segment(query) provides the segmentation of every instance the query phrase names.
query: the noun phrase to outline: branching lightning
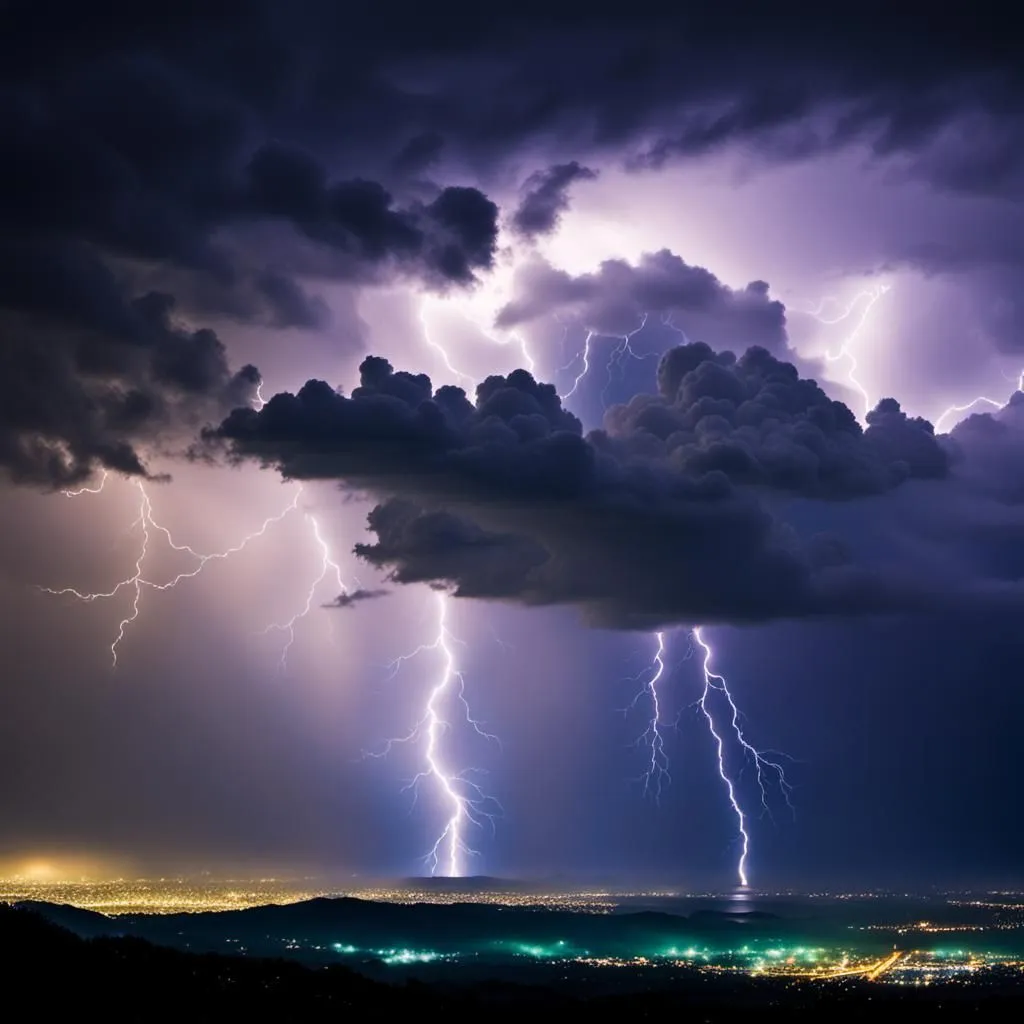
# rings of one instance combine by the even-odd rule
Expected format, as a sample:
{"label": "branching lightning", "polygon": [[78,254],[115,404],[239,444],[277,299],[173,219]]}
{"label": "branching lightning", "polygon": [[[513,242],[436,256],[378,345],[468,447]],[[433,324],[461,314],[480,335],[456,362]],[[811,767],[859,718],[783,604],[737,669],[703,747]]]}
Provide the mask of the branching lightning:
{"label": "branching lightning", "polygon": [[804,311],[823,325],[830,326],[844,322],[851,318],[859,307],[860,312],[852,328],[836,351],[826,351],[825,356],[827,362],[834,363],[846,360],[847,366],[847,381],[863,398],[866,414],[873,406],[872,399],[863,384],[857,379],[858,361],[852,347],[862,331],[875,304],[891,289],[888,284],[879,284],[870,289],[860,291],[846,306],[840,306],[839,312],[831,316],[826,316],[824,310],[831,305],[840,305],[836,297],[830,296],[821,299],[816,307]]}
{"label": "branching lightning", "polygon": [[623,336],[621,341],[613,348],[606,366],[607,378],[605,385],[602,391],[602,404],[608,406],[608,392],[613,382],[613,367],[618,366],[621,372],[623,360],[627,357],[640,361],[658,354],[652,353],[641,355],[634,351],[631,344],[632,338],[646,327],[648,320],[648,314],[644,312],[640,324],[637,328]]}
{"label": "branching lightning", "polygon": [[[644,313],[639,326],[632,331],[625,333],[611,351],[606,366],[607,380],[602,392],[602,400],[607,405],[607,394],[613,379],[613,368],[617,366],[621,367],[623,361],[627,356],[640,361],[650,356],[637,354],[631,347],[632,338],[646,327],[649,314]],[[579,360],[581,367],[571,386],[562,397],[564,401],[572,397],[591,370],[591,345],[594,338],[605,336],[596,331],[588,329],[581,352],[562,367],[561,370],[566,370]]]}
{"label": "branching lightning", "polygon": [[[210,562],[222,560],[240,552],[253,541],[263,536],[271,526],[281,521],[297,508],[299,492],[281,512],[267,518],[260,527],[226,550],[208,554],[198,552],[188,545],[178,544],[169,530],[155,520],[150,497],[142,481],[135,481],[139,496],[138,515],[129,528],[130,532],[138,529],[141,535],[140,546],[132,574],[119,581],[108,591],[85,592],[72,587],[57,588],[39,587],[44,592],[58,596],[71,596],[83,602],[111,599],[124,590],[131,594],[129,609],[118,625],[117,632],[110,646],[112,665],[116,667],[118,659],[118,650],[129,628],[137,619],[140,613],[143,589],[165,591],[173,588],[183,581],[197,576]],[[180,572],[166,580],[159,582],[146,576],[146,566],[154,533],[163,535],[168,547],[176,553],[185,554],[196,560],[197,564],[190,570]],[[97,487],[63,492],[69,497],[101,493],[109,478],[105,472]]]}
{"label": "branching lightning", "polygon": [[485,731],[480,722],[473,717],[465,693],[464,677],[458,668],[453,648],[460,642],[451,633],[447,624],[448,596],[437,591],[438,624],[435,639],[396,659],[391,666],[393,676],[407,662],[426,652],[438,652],[441,657],[441,670],[427,697],[422,717],[407,735],[387,741],[381,750],[368,756],[384,757],[397,745],[424,740],[424,766],[404,788],[417,794],[422,783],[431,783],[449,816],[425,859],[433,876],[440,870],[450,878],[465,875],[466,859],[479,854],[467,844],[466,832],[469,827],[482,827],[485,821],[493,825],[495,813],[487,808],[499,806],[470,776],[479,770],[470,769],[455,773],[447,764],[441,748],[441,736],[453,727],[445,711],[454,701],[459,704],[464,722],[480,737],[500,744],[497,737]]}
{"label": "branching lightning", "polygon": [[[510,342],[515,344],[519,349],[526,369],[532,374],[536,375],[536,364],[525,338],[517,332],[509,332],[507,342],[494,335],[486,325],[487,314],[473,315],[466,303],[450,299],[443,303],[476,328],[486,338],[495,345],[504,346]],[[477,382],[472,376],[456,368],[447,349],[433,335],[427,322],[428,300],[424,298],[420,302],[418,317],[426,344],[439,355],[446,370],[461,382],[466,382],[471,389]],[[497,309],[500,303],[496,301],[493,308]]]}
{"label": "branching lightning", "polygon": [[[833,295],[823,298],[815,307],[804,311],[820,323],[829,326],[840,323],[852,317],[859,306],[861,312],[853,327],[836,352],[826,352],[826,360],[831,363],[846,359],[848,363],[847,381],[864,398],[865,413],[872,408],[871,398],[862,384],[856,377],[858,363],[851,346],[860,334],[873,308],[880,298],[890,290],[890,285],[880,284],[871,289],[861,291],[843,307]],[[962,404],[951,404],[934,421],[935,431],[941,433],[948,418],[973,410],[978,405],[998,411],[1006,406],[1006,400],[1000,401],[985,395],[979,395]],[[1006,377],[1012,383],[1016,383],[1016,391],[1024,391],[1024,368],[1016,378]],[[829,305],[839,306],[839,312],[827,317],[824,312]]]}
{"label": "branching lightning", "polygon": [[644,796],[651,791],[656,802],[660,801],[663,786],[670,784],[669,761],[664,748],[664,741],[661,729],[663,725],[659,687],[666,670],[664,658],[666,646],[664,632],[658,632],[653,635],[656,640],[656,649],[649,667],[646,671],[648,677],[628,707],[634,708],[645,695],[651,710],[647,728],[637,739],[638,744],[645,743],[649,746],[650,759],[642,776]]}
{"label": "branching lightning", "polygon": [[[295,641],[295,629],[297,624],[309,614],[312,609],[317,589],[332,571],[338,595],[345,596],[350,592],[343,579],[341,568],[333,558],[330,549],[321,532],[319,522],[312,513],[307,512],[304,517],[310,525],[312,534],[320,554],[320,563],[318,573],[309,585],[304,602],[298,611],[287,620],[281,623],[271,623],[260,632],[264,635],[274,632],[284,632],[286,639],[279,661],[279,669],[282,674],[286,674],[288,656]],[[300,485],[295,498],[296,503],[303,490]]]}
{"label": "branching lightning", "polygon": [[419,321],[422,329],[424,340],[429,347],[439,354],[445,367],[454,377],[467,382],[472,387],[475,383],[472,377],[455,368],[445,347],[433,339],[427,322],[426,309],[427,305],[425,299],[421,304],[419,310]]}
{"label": "branching lightning", "polygon": [[[449,816],[426,859],[433,875],[442,867],[447,875],[454,877],[464,874],[466,858],[477,855],[466,843],[465,832],[469,826],[480,826],[485,819],[493,826],[494,814],[487,810],[488,806],[499,806],[470,777],[472,770],[454,773],[447,768],[441,747],[443,733],[451,727],[442,714],[442,706],[453,696],[460,703],[466,723],[480,736],[497,742],[497,738],[486,732],[472,714],[465,695],[464,678],[456,666],[452,645],[457,642],[447,628],[447,596],[439,591],[437,597],[439,608],[438,634],[433,642],[397,659],[391,666],[396,673],[404,662],[428,650],[440,651],[444,659],[442,676],[429,693],[420,719],[407,736],[388,741],[383,750],[374,756],[384,756],[397,744],[425,737],[424,767],[405,788],[417,793],[421,782],[430,781],[449,810]],[[455,367],[446,348],[432,336],[427,320],[427,300],[423,299],[419,308],[419,319],[426,344],[439,354],[446,369],[456,378],[473,386],[476,381]],[[536,373],[535,362],[524,339],[519,334],[512,334],[511,339],[518,344],[529,372]],[[454,308],[494,343],[503,344],[460,305]]]}
{"label": "branching lightning", "polygon": [[750,837],[746,816],[738,799],[736,783],[727,768],[724,738],[716,721],[715,714],[709,703],[713,690],[723,696],[729,709],[731,727],[747,761],[753,763],[764,812],[770,814],[766,776],[773,776],[788,805],[792,811],[791,789],[781,765],[767,757],[750,744],[742,730],[738,708],[732,696],[725,678],[711,669],[713,650],[703,635],[701,626],[693,629],[693,637],[702,650],[703,689],[697,704],[705,718],[716,747],[718,773],[726,787],[729,801],[737,821],[741,850],[737,865],[737,873],[740,884],[744,887],[748,885],[747,863],[750,850]]}
{"label": "branching lightning", "polygon": [[[769,814],[768,787],[770,781],[775,781],[791,811],[791,789],[781,765],[756,749],[745,737],[738,708],[723,677],[711,671],[712,651],[698,627],[692,634],[702,650],[703,689],[697,704],[704,716],[716,746],[718,772],[726,787],[729,803],[736,817],[741,844],[737,873],[741,886],[748,886],[747,864],[750,850],[750,837],[747,818],[739,801],[736,784],[726,765],[725,738],[718,725],[711,702],[712,690],[724,697],[730,716],[730,726],[746,760],[754,766],[764,812]],[[656,649],[648,673],[648,678],[629,706],[633,708],[646,695],[650,709],[648,725],[637,741],[648,745],[650,758],[642,776],[645,794],[652,792],[657,803],[665,785],[670,784],[669,761],[664,745],[662,703],[659,688],[665,677],[665,633],[655,632]],[[631,347],[632,337],[646,326],[649,314],[644,314],[640,326],[625,336],[611,352],[607,366],[608,380],[601,395],[606,400],[614,365],[627,355],[642,359]],[[581,356],[582,368],[563,398],[571,398],[591,369],[591,343],[595,334],[588,330]],[[859,323],[844,344],[844,350],[855,338],[874,303],[888,289],[882,285],[870,300]],[[673,323],[669,314],[661,323],[685,337],[685,333]],[[835,320],[822,322],[836,322],[850,315],[855,303]],[[846,352],[852,362],[851,377],[856,364],[852,354]],[[824,303],[815,314],[820,318]],[[867,402],[867,393],[857,385]]]}

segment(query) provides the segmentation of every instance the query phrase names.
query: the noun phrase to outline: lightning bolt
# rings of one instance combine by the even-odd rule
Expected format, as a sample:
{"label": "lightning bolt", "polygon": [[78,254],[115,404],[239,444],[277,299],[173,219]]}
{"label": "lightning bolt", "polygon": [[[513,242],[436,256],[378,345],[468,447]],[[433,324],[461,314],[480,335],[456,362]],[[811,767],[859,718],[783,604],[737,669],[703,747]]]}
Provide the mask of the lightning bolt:
{"label": "lightning bolt", "polygon": [[[711,671],[712,650],[699,628],[693,629],[693,637],[702,650],[703,689],[697,704],[703,714],[716,747],[718,773],[725,785],[730,806],[736,818],[741,848],[736,873],[742,886],[748,886],[747,866],[750,850],[750,836],[747,817],[739,801],[736,783],[727,768],[724,734],[718,723],[710,700],[714,692],[724,698],[730,714],[729,725],[746,761],[753,764],[764,813],[771,814],[768,798],[769,783],[774,780],[792,812],[791,789],[781,765],[751,745],[743,732],[740,713],[724,677]],[[670,784],[669,763],[664,744],[660,685],[665,675],[665,633],[655,632],[656,647],[648,678],[627,709],[634,708],[643,696],[647,696],[651,712],[647,728],[636,742],[647,742],[650,759],[642,776],[645,796],[651,790],[658,802],[664,785]],[[612,380],[612,368],[628,355],[636,359],[647,358],[636,353],[631,348],[632,337],[646,326],[649,314],[645,313],[638,328],[627,334],[611,353],[608,364],[608,381],[601,395],[605,399]],[[582,368],[564,397],[571,398],[591,368],[591,344],[596,332],[588,331],[581,355]],[[851,379],[857,363],[847,349],[861,329],[870,309],[888,287],[880,286],[875,293],[868,294],[869,303],[857,325],[847,338],[843,348],[851,362]],[[826,323],[837,322],[851,315],[861,295],[834,321],[823,319]],[[662,324],[686,337],[685,333],[673,323],[670,314],[662,318]],[[820,319],[825,302],[813,314]],[[867,401],[867,395],[863,388],[856,385]]]}
{"label": "lightning bolt", "polygon": [[[588,330],[582,351],[579,357],[582,361],[582,369],[576,377],[571,388],[562,396],[564,401],[570,398],[574,395],[582,381],[588,375],[590,368],[590,347],[594,332]],[[567,369],[570,364],[576,361],[575,357],[574,359],[562,369]]]}
{"label": "lightning bolt", "polygon": [[[142,538],[132,573],[119,581],[110,590],[93,592],[81,591],[73,587],[56,588],[38,587],[42,592],[57,596],[70,596],[87,603],[114,598],[124,590],[131,594],[128,612],[119,622],[116,634],[110,646],[112,666],[116,668],[118,661],[118,650],[132,624],[139,618],[143,590],[167,591],[173,588],[183,581],[197,576],[210,562],[222,560],[240,552],[255,540],[263,536],[270,527],[284,519],[297,507],[298,493],[282,511],[266,519],[258,529],[247,535],[238,543],[223,551],[207,554],[198,552],[188,545],[177,543],[169,529],[155,520],[150,496],[142,482],[134,481],[139,497],[138,514],[129,527],[129,531],[138,530]],[[189,555],[198,562],[191,570],[180,572],[160,583],[146,575],[146,565],[154,534],[162,534],[168,547],[177,553]],[[105,472],[97,487],[62,492],[69,497],[100,493],[106,486],[108,476]]]}
{"label": "lightning bolt", "polygon": [[[847,380],[854,389],[858,391],[864,400],[866,411],[870,411],[872,404],[869,394],[856,377],[857,361],[851,349],[852,344],[860,334],[874,306],[882,296],[890,290],[890,286],[881,283],[872,289],[860,291],[843,307],[834,296],[828,296],[820,300],[815,307],[803,311],[822,324],[830,326],[848,320],[860,305],[860,314],[853,328],[838,350],[834,353],[826,352],[826,360],[831,363],[846,358],[849,365]],[[978,406],[984,406],[997,411],[1005,407],[1007,400],[1000,401],[985,395],[979,395],[962,404],[951,404],[933,421],[936,432],[941,433],[945,422],[951,417],[970,411]],[[1024,368],[1015,379],[1010,377],[1005,378],[1016,385],[1016,391],[1024,391]],[[824,312],[829,305],[840,306],[839,312],[827,317]]]}
{"label": "lightning bolt", "polygon": [[[438,591],[438,632],[434,641],[398,658],[392,665],[392,674],[397,673],[403,663],[426,651],[439,651],[443,656],[443,670],[439,680],[429,693],[422,716],[410,733],[403,737],[389,740],[381,751],[368,756],[385,757],[395,745],[425,737],[425,767],[403,790],[412,789],[416,795],[422,782],[431,781],[450,813],[445,825],[425,859],[434,875],[443,864],[445,874],[454,877],[463,875],[466,858],[477,855],[466,843],[465,834],[468,827],[481,825],[485,818],[493,827],[494,815],[487,810],[489,804],[497,805],[469,776],[473,770],[453,773],[446,766],[441,748],[443,735],[450,726],[442,714],[442,707],[452,696],[460,702],[466,723],[480,736],[498,742],[496,737],[484,731],[472,714],[465,696],[464,678],[456,666],[452,645],[457,642],[447,628],[447,596]],[[456,368],[445,346],[432,335],[428,321],[428,300],[423,298],[419,307],[419,320],[426,344],[438,354],[449,373],[473,387],[476,383],[469,375]],[[452,303],[452,308],[478,328],[485,337],[497,344],[504,344],[489,333],[482,323],[463,308]],[[519,346],[529,371],[535,374],[535,362],[523,338],[514,332],[511,337]]]}
{"label": "lightning bolt", "polygon": [[427,322],[427,301],[423,299],[419,308],[419,320],[426,345],[439,354],[446,369],[455,377],[468,383],[471,389],[475,383],[472,377],[459,370],[452,364],[449,354],[443,345],[434,340]]}
{"label": "lightning bolt", "polygon": [[633,337],[646,327],[649,314],[644,312],[639,326],[631,332],[623,335],[621,341],[613,348],[606,366],[607,379],[601,395],[603,405],[608,406],[608,393],[613,382],[613,367],[618,367],[621,378],[623,363],[627,356],[635,360],[641,361],[661,354],[653,352],[642,355],[634,351],[631,344]]}
{"label": "lightning bolt", "polygon": [[[517,331],[509,332],[508,341],[504,341],[492,334],[486,323],[487,317],[474,315],[464,304],[454,299],[447,299],[440,303],[454,311],[466,321],[471,324],[489,341],[501,347],[513,342],[519,348],[525,367],[532,375],[536,376],[536,362],[525,339]],[[423,298],[420,303],[418,317],[426,344],[439,355],[444,366],[453,377],[468,384],[470,390],[477,384],[476,380],[455,366],[445,346],[432,334],[428,321],[428,308],[431,302],[439,303],[439,300],[430,300]]]}
{"label": "lightning bolt", "polygon": [[[563,400],[572,397],[591,370],[592,342],[597,337],[611,337],[617,339],[617,344],[612,348],[606,365],[607,379],[601,394],[603,405],[608,406],[607,395],[613,381],[613,373],[616,366],[622,373],[622,364],[627,357],[641,361],[661,355],[655,352],[644,354],[637,353],[632,347],[632,338],[646,328],[650,313],[644,312],[638,327],[623,335],[606,335],[588,328],[582,350],[560,369],[564,371],[579,361],[582,365],[571,386],[563,396]],[[563,332],[568,330],[563,323]],[[673,324],[665,324],[676,329]]]}
{"label": "lightning bolt", "polygon": [[858,361],[852,347],[862,331],[875,304],[891,289],[888,284],[880,284],[870,289],[864,290],[853,297],[847,305],[841,306],[838,313],[830,317],[825,315],[824,311],[828,305],[840,305],[835,297],[829,296],[820,300],[816,307],[803,311],[823,325],[830,326],[844,322],[854,316],[856,310],[860,307],[860,313],[852,328],[836,351],[826,351],[825,356],[827,362],[834,363],[845,360],[847,364],[847,380],[851,387],[859,393],[864,401],[866,414],[873,406],[871,398],[865,387],[857,378]]}
{"label": "lightning bolt", "polygon": [[648,698],[651,714],[646,730],[637,739],[637,744],[646,743],[649,748],[649,762],[641,777],[644,795],[653,791],[655,802],[659,802],[664,785],[670,784],[669,763],[661,730],[662,720],[659,686],[666,669],[664,657],[666,647],[664,632],[654,633],[656,649],[647,672],[648,677],[626,710],[634,708],[643,696]]}
{"label": "lightning bolt", "polygon": [[69,498],[78,497],[85,494],[95,495],[100,494],[104,490],[109,477],[109,473],[105,468],[102,472],[99,484],[95,487],[91,488],[84,486],[76,490],[64,490],[60,493]]}
{"label": "lightning bolt", "polygon": [[737,875],[741,886],[748,886],[747,864],[750,851],[750,837],[747,820],[737,795],[737,786],[726,765],[725,743],[709,701],[713,691],[723,696],[731,715],[730,725],[744,755],[754,765],[764,811],[770,815],[766,775],[772,775],[792,812],[791,789],[781,765],[767,757],[746,740],[740,722],[740,715],[725,678],[711,669],[713,650],[703,635],[701,627],[695,627],[691,633],[703,652],[702,665],[703,689],[697,705],[704,716],[716,747],[718,773],[726,788],[729,802],[736,818],[741,850],[737,866]]}
{"label": "lightning bolt", "polygon": [[489,805],[498,806],[470,776],[475,770],[452,771],[447,765],[441,747],[443,734],[452,728],[444,709],[454,701],[460,705],[464,721],[480,737],[501,744],[497,737],[485,731],[480,722],[473,717],[465,693],[465,680],[457,665],[453,647],[460,642],[451,633],[447,625],[448,596],[439,590],[436,594],[438,619],[435,639],[396,659],[391,665],[392,678],[405,663],[426,652],[438,652],[441,657],[441,667],[437,680],[429,691],[421,718],[407,735],[387,741],[382,750],[367,756],[386,757],[396,745],[424,740],[424,767],[403,789],[417,793],[422,783],[431,783],[448,815],[443,827],[425,859],[433,876],[441,869],[446,877],[464,876],[467,858],[480,855],[467,844],[466,833],[469,827],[482,827],[485,820],[493,826],[495,814],[487,809]]}
{"label": "lightning bolt", "polygon": [[[942,412],[935,421],[934,425],[937,433],[941,433],[942,423],[951,415],[967,412],[979,405],[985,405],[997,411],[1003,409],[1009,400],[1001,402],[986,396],[980,395],[961,405],[952,405]],[[1024,391],[1024,370],[1022,370],[1016,381],[1016,391]],[[1012,381],[1014,378],[1006,378]]]}
{"label": "lightning bolt", "polygon": [[[332,571],[339,596],[349,593],[348,588],[342,577],[342,570],[333,558],[329,547],[321,532],[319,523],[313,514],[306,512],[305,517],[320,554],[319,571],[308,587],[304,602],[298,611],[287,620],[281,623],[272,623],[260,631],[262,636],[275,632],[284,632],[286,639],[279,659],[279,671],[283,674],[287,673],[288,656],[295,641],[295,629],[298,623],[311,613],[316,592],[318,588]],[[299,486],[295,499],[296,505],[303,488]]]}

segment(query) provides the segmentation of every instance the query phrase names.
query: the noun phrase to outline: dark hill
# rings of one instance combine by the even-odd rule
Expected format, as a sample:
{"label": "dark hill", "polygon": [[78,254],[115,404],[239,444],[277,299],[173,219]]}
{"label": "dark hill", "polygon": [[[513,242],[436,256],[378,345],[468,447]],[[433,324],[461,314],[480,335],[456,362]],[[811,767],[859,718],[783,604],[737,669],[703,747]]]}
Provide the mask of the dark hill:
{"label": "dark hill", "polygon": [[826,1020],[842,1024],[862,1021],[869,1011],[891,1020],[936,1015],[949,1024],[986,1017],[1002,1020],[1021,1019],[1019,984],[908,989],[868,984],[835,986],[799,985],[738,977],[710,978],[695,972],[684,979],[668,978],[666,990],[595,995],[590,976],[576,976],[574,991],[487,982],[446,989],[413,982],[402,985],[381,984],[338,966],[310,969],[292,961],[193,954],[162,948],[134,938],[82,939],[31,910],[0,904],[0,974],[5,982],[4,1001],[12,1020],[62,1020],[99,1019],[107,1024],[175,1022],[272,1021],[276,1024],[348,1020],[391,1020],[498,1021],[590,1019],[713,1021],[723,1024],[750,1020],[753,1012],[761,1024]]}
{"label": "dark hill", "polygon": [[[691,918],[654,911],[616,914],[597,914],[474,903],[387,903],[347,898],[320,898],[284,905],[269,905],[241,910],[164,915],[126,915],[110,918],[62,906],[32,904],[33,909],[83,936],[132,935],[168,946],[214,952],[244,952],[262,956],[286,955],[312,963],[337,963],[336,945],[355,948],[364,956],[379,956],[378,949],[394,949],[469,954],[491,961],[517,959],[540,948],[545,956],[554,950],[620,956],[660,954],[669,948],[701,943],[710,935],[719,942],[723,931],[742,929],[748,938],[751,916],[708,912]],[[765,935],[775,938],[784,934],[785,924],[765,914],[757,920]]]}

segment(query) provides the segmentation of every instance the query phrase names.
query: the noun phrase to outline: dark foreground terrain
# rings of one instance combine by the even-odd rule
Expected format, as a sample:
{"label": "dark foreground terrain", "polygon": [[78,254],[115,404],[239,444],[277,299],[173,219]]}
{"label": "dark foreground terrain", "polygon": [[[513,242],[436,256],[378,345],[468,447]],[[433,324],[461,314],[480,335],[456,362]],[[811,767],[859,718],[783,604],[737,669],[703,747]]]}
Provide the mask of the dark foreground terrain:
{"label": "dark foreground terrain", "polygon": [[109,1022],[191,1020],[301,1021],[338,1020],[338,1014],[355,1014],[361,1019],[392,1019],[402,1013],[448,1021],[478,1019],[555,1019],[578,1013],[610,1020],[666,1018],[699,1021],[749,1020],[755,1013],[758,1021],[823,1020],[863,1020],[865,1013],[937,1014],[939,1020],[1021,1020],[1024,999],[1010,982],[936,989],[897,990],[867,983],[796,984],[743,978],[709,979],[697,976],[661,991],[589,997],[536,986],[484,983],[447,988],[411,982],[394,985],[369,979],[339,965],[312,969],[292,961],[188,953],[157,946],[136,938],[80,938],[31,910],[0,905],[0,973],[5,981],[4,1001],[17,1000],[26,1019],[97,1016]]}

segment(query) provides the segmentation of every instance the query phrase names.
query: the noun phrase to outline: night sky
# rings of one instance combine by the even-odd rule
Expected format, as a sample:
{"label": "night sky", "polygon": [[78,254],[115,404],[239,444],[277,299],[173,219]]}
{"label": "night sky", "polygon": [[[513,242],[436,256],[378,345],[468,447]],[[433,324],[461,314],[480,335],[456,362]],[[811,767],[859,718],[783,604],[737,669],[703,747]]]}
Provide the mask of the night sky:
{"label": "night sky", "polygon": [[[705,707],[751,844],[746,865],[753,886],[1013,884],[1024,862],[1020,746],[1024,635],[1024,85],[1020,35],[985,3],[913,13],[911,5],[565,4],[378,6],[292,0],[61,4],[4,3],[0,47],[0,652],[0,868],[43,856],[152,870],[312,870],[370,878],[431,871],[732,886],[742,845]],[[465,849],[448,856],[446,825],[459,804]],[[712,652],[708,704],[696,627]],[[752,748],[763,750],[764,807]]]}

